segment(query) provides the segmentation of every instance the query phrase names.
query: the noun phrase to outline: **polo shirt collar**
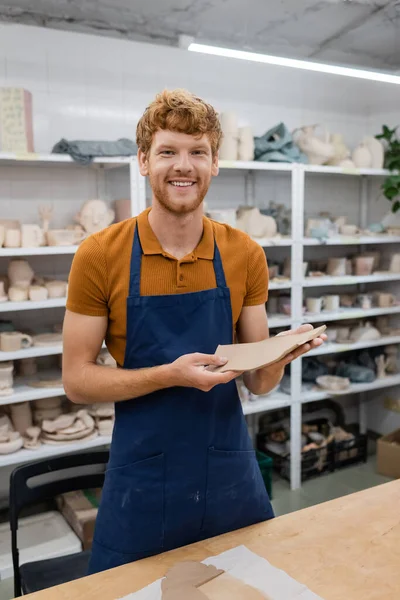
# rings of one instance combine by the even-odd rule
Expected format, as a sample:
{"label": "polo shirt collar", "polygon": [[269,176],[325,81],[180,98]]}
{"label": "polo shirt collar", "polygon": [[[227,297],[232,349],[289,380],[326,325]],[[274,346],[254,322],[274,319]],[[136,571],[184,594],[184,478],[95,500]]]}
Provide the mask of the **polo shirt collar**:
{"label": "polo shirt collar", "polygon": [[[137,220],[138,229],[143,252],[146,255],[163,255],[165,254],[149,223],[148,216],[151,209],[150,207],[138,215]],[[203,235],[198,245],[193,252],[194,257],[202,259],[213,260],[214,256],[214,235],[212,222],[207,217],[203,217]]]}

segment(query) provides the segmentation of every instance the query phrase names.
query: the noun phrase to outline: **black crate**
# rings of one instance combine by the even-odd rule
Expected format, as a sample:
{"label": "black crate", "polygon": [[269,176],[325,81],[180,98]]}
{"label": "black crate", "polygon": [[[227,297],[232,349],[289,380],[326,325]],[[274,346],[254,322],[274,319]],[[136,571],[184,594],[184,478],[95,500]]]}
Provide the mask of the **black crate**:
{"label": "black crate", "polygon": [[338,442],[335,442],[334,453],[334,468],[337,469],[362,462],[366,462],[368,457],[368,436],[365,434],[353,433],[355,439]]}
{"label": "black crate", "polygon": [[[313,477],[316,477],[326,472],[331,472],[335,469],[334,454],[334,444],[332,442],[323,448],[313,449],[302,453],[301,468],[301,477],[303,481]],[[257,438],[257,449],[269,456],[273,459],[273,469],[279,473],[285,479],[290,480],[290,454],[282,455],[272,451],[266,447],[267,434],[259,434]]]}

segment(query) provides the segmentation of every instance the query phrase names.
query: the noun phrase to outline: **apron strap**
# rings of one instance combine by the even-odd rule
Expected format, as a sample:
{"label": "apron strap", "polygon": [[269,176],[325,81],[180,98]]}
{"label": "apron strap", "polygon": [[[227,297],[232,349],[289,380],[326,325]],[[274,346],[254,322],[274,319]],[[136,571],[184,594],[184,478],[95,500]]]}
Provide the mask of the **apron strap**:
{"label": "apron strap", "polygon": [[223,288],[227,287],[226,282],[222,261],[218,247],[214,239],[214,256],[213,263],[215,274],[217,286],[219,288]]}
{"label": "apron strap", "polygon": [[[129,297],[140,297],[141,264],[143,252],[137,225],[135,227],[133,244],[131,256],[130,269]],[[214,239],[214,254],[213,263],[217,287],[222,288],[226,288],[226,280],[221,257],[216,241]]]}
{"label": "apron strap", "polygon": [[143,253],[138,230],[137,223],[135,226],[134,237],[131,255],[130,270],[129,297],[140,297],[141,264],[142,260],[142,253]]}

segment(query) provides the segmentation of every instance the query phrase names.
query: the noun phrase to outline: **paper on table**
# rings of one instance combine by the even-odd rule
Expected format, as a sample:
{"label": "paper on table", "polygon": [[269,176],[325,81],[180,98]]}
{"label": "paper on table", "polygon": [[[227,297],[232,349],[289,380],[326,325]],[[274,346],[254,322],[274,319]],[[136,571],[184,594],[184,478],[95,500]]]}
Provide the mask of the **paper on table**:
{"label": "paper on table", "polygon": [[246,371],[260,368],[269,364],[276,362],[298,347],[308,342],[322,334],[326,330],[326,325],[298,334],[292,333],[285,335],[278,335],[259,342],[251,343],[224,345],[218,346],[215,355],[228,358],[228,362],[224,365],[213,370],[213,372],[238,371]]}
{"label": "paper on table", "polygon": [[[244,546],[239,546],[217,556],[206,559],[202,563],[221,569],[245,583],[252,586],[262,593],[266,594],[270,600],[324,600],[304,585],[298,582],[283,571],[271,565],[268,561],[254,553]],[[161,600],[161,578],[138,592],[130,594],[119,600]]]}

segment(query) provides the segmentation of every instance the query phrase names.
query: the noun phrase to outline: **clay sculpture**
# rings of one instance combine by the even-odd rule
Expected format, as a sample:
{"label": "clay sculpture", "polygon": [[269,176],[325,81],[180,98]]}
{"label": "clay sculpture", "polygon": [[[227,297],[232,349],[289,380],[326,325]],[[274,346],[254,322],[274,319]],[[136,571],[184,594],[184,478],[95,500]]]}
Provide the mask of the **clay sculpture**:
{"label": "clay sculpture", "polygon": [[291,333],[284,335],[280,334],[274,337],[264,340],[260,342],[228,345],[219,345],[216,351],[217,356],[228,358],[228,362],[224,365],[213,370],[216,372],[235,371],[246,371],[260,368],[278,361],[298,347],[320,336],[325,330],[327,326],[323,326],[298,334]]}
{"label": "clay sculpture", "polygon": [[98,435],[95,431],[95,421],[86,410],[82,409],[75,413],[62,414],[54,420],[44,420],[41,425],[42,429],[42,441],[47,444],[52,444],[70,442],[76,440],[91,439]]}

